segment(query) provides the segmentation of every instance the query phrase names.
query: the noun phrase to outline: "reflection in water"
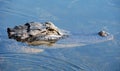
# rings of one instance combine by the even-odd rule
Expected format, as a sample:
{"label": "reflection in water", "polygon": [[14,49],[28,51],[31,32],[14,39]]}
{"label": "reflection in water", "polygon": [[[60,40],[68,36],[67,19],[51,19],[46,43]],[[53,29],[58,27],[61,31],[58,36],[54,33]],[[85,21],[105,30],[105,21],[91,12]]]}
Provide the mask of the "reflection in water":
{"label": "reflection in water", "polygon": [[[53,57],[42,55],[34,55],[30,54],[32,55],[26,54],[22,54],[12,53],[6,54],[2,53],[1,58],[2,59],[0,63],[2,63],[0,64],[5,64],[5,67],[4,66],[4,65],[3,66],[1,70],[5,71],[9,69],[12,70],[11,68],[13,68],[17,69],[17,71],[21,70],[22,69],[30,68],[30,70],[34,70],[34,66],[35,68],[39,68],[39,70],[43,70],[54,71],[58,70],[56,71],[63,70],[68,71],[69,69],[75,71],[79,71],[80,70],[85,71],[80,67],[75,65],[70,62],[59,59]],[[26,63],[29,63],[29,65],[26,65],[21,66],[21,65],[24,61],[25,65]],[[2,69],[5,68],[6,67],[8,68],[6,69]],[[15,64],[16,67],[14,67]]]}
{"label": "reflection in water", "polygon": [[22,46],[22,47],[15,45],[11,45],[7,46],[7,48],[8,51],[16,52],[16,50],[18,54],[19,52],[22,53],[20,52],[25,53],[31,53],[29,54],[34,53],[38,53],[43,52],[43,49],[39,49],[27,47]]}

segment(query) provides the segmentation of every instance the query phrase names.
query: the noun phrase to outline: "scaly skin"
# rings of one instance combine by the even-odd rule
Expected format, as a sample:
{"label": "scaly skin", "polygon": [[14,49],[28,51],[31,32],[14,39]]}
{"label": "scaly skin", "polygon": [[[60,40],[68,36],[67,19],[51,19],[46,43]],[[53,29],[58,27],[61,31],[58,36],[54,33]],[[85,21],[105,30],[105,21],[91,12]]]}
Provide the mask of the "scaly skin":
{"label": "scaly skin", "polygon": [[67,33],[62,31],[58,28],[51,22],[46,22],[42,24],[43,23],[35,22],[30,22],[28,23],[27,23],[23,25],[16,26],[13,28],[7,28],[8,36],[9,38],[14,39],[18,41],[31,43],[35,41],[42,41],[53,42],[51,43],[55,42],[60,39],[68,35],[67,34]]}

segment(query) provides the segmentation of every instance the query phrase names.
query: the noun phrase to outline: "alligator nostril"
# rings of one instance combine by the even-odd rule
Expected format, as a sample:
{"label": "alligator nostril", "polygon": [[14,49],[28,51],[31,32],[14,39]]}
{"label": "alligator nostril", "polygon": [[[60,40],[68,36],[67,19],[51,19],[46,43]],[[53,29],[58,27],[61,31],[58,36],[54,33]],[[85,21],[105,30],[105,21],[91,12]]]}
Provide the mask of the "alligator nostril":
{"label": "alligator nostril", "polygon": [[7,28],[7,32],[10,32],[12,30],[9,28]]}
{"label": "alligator nostril", "polygon": [[9,36],[11,34],[9,33],[13,31],[9,28],[7,28],[7,32]]}
{"label": "alligator nostril", "polygon": [[13,31],[9,28],[7,28],[8,37],[11,38],[12,38],[11,32]]}

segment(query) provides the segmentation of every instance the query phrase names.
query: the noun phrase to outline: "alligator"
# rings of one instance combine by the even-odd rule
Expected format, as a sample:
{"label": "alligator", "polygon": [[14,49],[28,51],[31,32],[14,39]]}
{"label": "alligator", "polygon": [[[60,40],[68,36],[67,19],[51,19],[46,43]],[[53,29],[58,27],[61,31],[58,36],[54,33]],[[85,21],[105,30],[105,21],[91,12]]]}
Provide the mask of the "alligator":
{"label": "alligator", "polygon": [[[70,38],[74,41],[71,42],[73,42],[77,40],[80,42],[84,43],[93,42],[93,43],[98,41],[102,41],[109,40],[113,38],[113,36],[112,36],[108,33],[105,31],[101,31],[96,34],[98,35],[91,34],[90,36],[89,34],[87,35],[81,34],[77,36],[79,36],[78,38],[74,38],[74,35],[73,38],[71,38],[71,34],[68,31],[61,29],[56,26],[51,22],[46,22],[42,23],[38,22],[28,22],[23,25],[19,25],[12,28],[9,28],[8,26],[7,31],[9,39],[15,39],[17,41],[21,42],[25,42],[29,44],[30,45],[39,45],[46,44],[48,45],[53,44],[57,42],[59,40]],[[73,35],[75,34],[72,34]],[[96,41],[93,41],[94,40]]]}

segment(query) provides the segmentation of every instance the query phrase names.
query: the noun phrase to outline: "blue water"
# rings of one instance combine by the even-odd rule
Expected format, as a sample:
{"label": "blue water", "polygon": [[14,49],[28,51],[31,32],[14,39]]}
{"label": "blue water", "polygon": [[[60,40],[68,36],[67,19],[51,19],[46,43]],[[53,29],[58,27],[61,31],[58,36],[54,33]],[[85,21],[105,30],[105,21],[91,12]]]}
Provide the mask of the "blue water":
{"label": "blue water", "polygon": [[[65,0],[51,0],[53,1],[47,0],[0,0],[0,71],[120,71],[120,36],[119,38],[120,32],[120,0]],[[6,31],[7,26],[8,27],[13,27],[17,25],[23,24],[27,22],[31,22],[32,21],[43,22],[50,21],[54,22],[59,28],[65,29],[70,31],[71,32],[79,33],[82,32],[88,33],[92,32],[96,32],[100,30],[105,30],[114,35],[114,39],[110,41],[93,44],[85,45],[81,46],[68,45],[69,47],[71,46],[71,48],[67,48],[67,45],[66,47],[61,45],[62,48],[58,48],[55,46],[53,46],[57,48],[51,48],[46,46],[30,46],[24,43],[17,42],[14,40],[8,39]],[[79,39],[74,39],[74,41]],[[48,48],[43,48],[46,47]]]}

